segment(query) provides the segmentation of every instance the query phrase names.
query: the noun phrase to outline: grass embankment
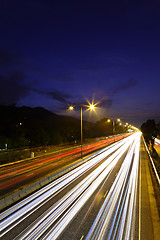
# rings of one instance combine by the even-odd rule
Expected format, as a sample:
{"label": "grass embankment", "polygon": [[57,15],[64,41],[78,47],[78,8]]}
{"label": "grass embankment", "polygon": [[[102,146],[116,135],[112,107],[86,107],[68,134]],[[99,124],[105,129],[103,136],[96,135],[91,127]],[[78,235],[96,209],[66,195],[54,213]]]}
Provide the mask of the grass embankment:
{"label": "grass embankment", "polygon": [[[63,145],[57,145],[49,146],[45,146],[34,148],[28,148],[16,150],[18,149],[14,149],[6,151],[1,151],[0,154],[0,165],[10,163],[12,163],[20,160],[23,159],[33,158],[33,155],[31,154],[34,154],[34,157],[38,157],[49,154],[54,153],[58,151],[60,152],[67,149],[67,148],[72,147],[69,145],[65,144]],[[73,146],[73,147],[77,147],[75,146]]]}

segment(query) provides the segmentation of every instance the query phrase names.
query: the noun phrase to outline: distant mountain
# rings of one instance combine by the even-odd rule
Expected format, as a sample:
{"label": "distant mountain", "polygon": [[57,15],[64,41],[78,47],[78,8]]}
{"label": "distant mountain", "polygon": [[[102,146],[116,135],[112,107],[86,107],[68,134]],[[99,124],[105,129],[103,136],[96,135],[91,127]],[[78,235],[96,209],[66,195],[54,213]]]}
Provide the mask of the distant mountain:
{"label": "distant mountain", "polygon": [[[30,147],[59,144],[67,142],[80,141],[81,137],[81,127],[80,120],[67,116],[58,115],[47,110],[41,107],[34,108],[23,106],[24,107],[8,106],[4,106],[0,105],[0,149],[5,147],[6,142],[9,149],[13,148]],[[103,119],[95,123],[88,122],[83,120],[83,139],[99,137],[111,135],[113,134],[113,128],[112,124],[108,124],[107,119]],[[123,133],[123,127],[117,126],[116,131],[118,133]]]}
{"label": "distant mountain", "polygon": [[[0,149],[7,142],[9,148],[28,146],[34,147],[35,146],[50,145],[57,144],[70,141],[79,140],[80,138],[80,120],[70,117],[57,115],[41,107],[34,108],[23,106],[24,107],[8,106],[4,106],[0,105]],[[89,128],[94,124],[83,121],[83,125],[84,129]]]}
{"label": "distant mountain", "polygon": [[0,109],[1,117],[5,119],[6,121],[6,118],[11,117],[13,119],[21,120],[24,119],[35,118],[39,117],[42,118],[48,116],[55,115],[57,114],[52,113],[45,109],[41,107],[39,107],[33,108],[24,106],[20,107],[12,106],[4,106],[0,105]]}

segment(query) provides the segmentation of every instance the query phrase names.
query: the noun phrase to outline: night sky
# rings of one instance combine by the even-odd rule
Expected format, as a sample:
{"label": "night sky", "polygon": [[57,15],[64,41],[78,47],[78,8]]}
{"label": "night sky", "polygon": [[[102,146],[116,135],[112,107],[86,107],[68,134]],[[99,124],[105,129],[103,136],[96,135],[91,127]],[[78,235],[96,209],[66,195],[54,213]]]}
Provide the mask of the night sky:
{"label": "night sky", "polygon": [[127,122],[138,127],[148,119],[155,119],[158,123],[160,120],[160,0],[155,0],[121,1],[66,0],[0,0],[0,104],[35,107],[40,106],[58,114],[67,114],[70,116],[79,116],[79,112],[72,112],[66,111],[67,107],[71,104],[77,107],[81,103],[85,103],[89,101],[99,102],[96,112],[91,114],[84,112],[84,118],[91,121],[95,121],[104,117],[113,119],[120,118],[124,123]]}

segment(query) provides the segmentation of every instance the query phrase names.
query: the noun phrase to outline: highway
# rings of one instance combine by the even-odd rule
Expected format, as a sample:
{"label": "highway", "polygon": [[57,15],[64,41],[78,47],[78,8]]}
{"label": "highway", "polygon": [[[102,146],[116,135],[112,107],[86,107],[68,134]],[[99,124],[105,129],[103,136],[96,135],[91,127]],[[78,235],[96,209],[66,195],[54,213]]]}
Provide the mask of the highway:
{"label": "highway", "polygon": [[155,139],[155,146],[160,149],[160,140],[156,138]]}
{"label": "highway", "polygon": [[[44,178],[44,177],[49,175],[77,161],[77,160],[81,155],[81,150],[80,146],[72,146],[65,149],[59,150],[44,156],[27,159],[23,159],[16,162],[12,162],[7,164],[0,165],[0,187],[1,197],[19,189],[25,186]],[[127,136],[127,134],[122,135],[104,139],[83,145],[83,156],[105,146],[121,139]]]}
{"label": "highway", "polygon": [[[160,235],[157,229],[160,226],[158,221],[155,199],[151,198],[151,182],[149,170],[149,166],[146,160],[148,156],[143,142],[141,137],[141,133],[137,132],[87,157],[83,164],[66,173],[38,191],[16,204],[0,214],[1,226],[1,238],[6,240],[15,239],[19,240],[26,239],[81,239],[159,239]],[[148,204],[152,199],[152,206]],[[153,207],[154,209],[154,217],[153,214]]]}

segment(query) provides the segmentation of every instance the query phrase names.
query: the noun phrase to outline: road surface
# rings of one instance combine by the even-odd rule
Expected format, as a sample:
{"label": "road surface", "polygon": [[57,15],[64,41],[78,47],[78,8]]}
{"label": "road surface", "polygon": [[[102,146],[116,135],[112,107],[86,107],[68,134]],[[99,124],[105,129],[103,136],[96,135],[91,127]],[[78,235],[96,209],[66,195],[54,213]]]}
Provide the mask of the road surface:
{"label": "road surface", "polygon": [[[1,198],[19,190],[20,189],[25,187],[35,182],[45,178],[45,177],[57,172],[57,171],[62,169],[69,165],[74,164],[81,155],[81,150],[80,146],[76,146],[65,149],[60,150],[45,156],[34,158],[21,160],[16,162],[0,165],[0,194]],[[127,134],[122,135],[104,139],[83,145],[83,155],[85,155],[101,148],[105,147],[105,146],[121,139],[127,136]]]}
{"label": "road surface", "polygon": [[4,212],[0,214],[1,222],[1,239],[9,240],[12,239],[66,239],[123,239],[160,239],[160,224],[152,180],[149,165],[149,159],[140,133],[138,132],[92,155],[81,165],[65,174],[48,185]]}

